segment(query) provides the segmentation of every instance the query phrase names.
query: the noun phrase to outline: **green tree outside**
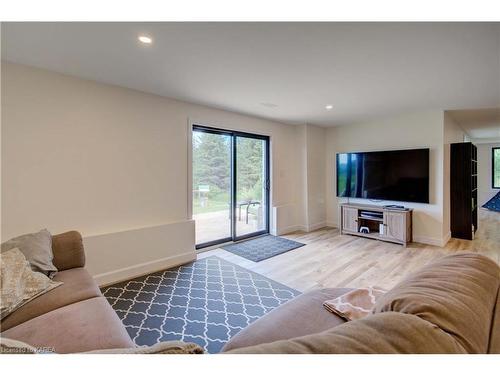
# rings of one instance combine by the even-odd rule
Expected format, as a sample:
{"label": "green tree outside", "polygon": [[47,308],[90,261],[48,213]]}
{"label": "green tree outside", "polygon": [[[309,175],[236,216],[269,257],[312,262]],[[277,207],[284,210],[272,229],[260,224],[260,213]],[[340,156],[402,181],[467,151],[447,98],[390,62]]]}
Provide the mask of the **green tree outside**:
{"label": "green tree outside", "polygon": [[[229,210],[230,204],[231,178],[231,136],[194,131],[193,136],[193,214]],[[238,137],[236,146],[237,150],[237,201],[254,200],[262,201],[263,184],[264,142],[257,139]],[[209,192],[200,191],[208,188]]]}

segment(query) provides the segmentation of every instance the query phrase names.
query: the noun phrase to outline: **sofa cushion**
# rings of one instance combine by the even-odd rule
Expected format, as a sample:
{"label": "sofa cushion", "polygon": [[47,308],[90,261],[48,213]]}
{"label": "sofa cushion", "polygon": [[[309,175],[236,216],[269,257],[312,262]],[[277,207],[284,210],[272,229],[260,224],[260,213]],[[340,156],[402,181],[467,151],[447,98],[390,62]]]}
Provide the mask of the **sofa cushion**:
{"label": "sofa cushion", "polygon": [[468,353],[487,353],[493,314],[500,282],[500,270],[497,264],[488,258],[474,253],[463,253],[445,257],[423,268],[398,284],[378,300],[374,308],[374,313],[393,311],[414,315],[437,326],[457,340]]}
{"label": "sofa cushion", "polygon": [[227,351],[233,349],[297,337],[320,332],[331,328],[346,322],[346,320],[326,310],[323,306],[324,301],[338,297],[352,290],[344,288],[332,288],[326,289],[316,290],[302,294],[297,297],[278,307],[257,320],[234,336],[224,347],[222,351]]}
{"label": "sofa cushion", "polygon": [[74,353],[102,349],[127,348],[135,346],[115,312],[104,297],[96,297],[65,306],[34,318],[3,332],[1,336],[24,342],[34,347],[52,348],[55,353]]}
{"label": "sofa cushion", "polygon": [[370,315],[365,318],[345,323],[323,332],[291,339],[284,340],[231,350],[229,354],[421,354],[428,353],[455,354],[465,354],[464,349],[449,335],[431,323],[412,315],[390,312]]}
{"label": "sofa cushion", "polygon": [[62,285],[38,297],[24,305],[1,321],[1,331],[4,331],[38,316],[59,308],[73,303],[102,295],[97,285],[93,279],[84,268],[75,268],[57,273],[53,280],[54,281],[64,282]]}

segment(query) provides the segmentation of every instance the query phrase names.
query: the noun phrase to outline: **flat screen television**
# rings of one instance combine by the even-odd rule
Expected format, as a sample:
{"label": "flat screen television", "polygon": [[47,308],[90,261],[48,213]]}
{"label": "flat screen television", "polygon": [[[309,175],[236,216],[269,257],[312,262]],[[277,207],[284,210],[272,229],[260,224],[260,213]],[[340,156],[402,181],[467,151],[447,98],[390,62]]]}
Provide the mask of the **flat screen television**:
{"label": "flat screen television", "polygon": [[337,197],[345,197],[410,202],[429,203],[429,149],[416,149],[368,152],[340,153],[336,154],[337,180]]}

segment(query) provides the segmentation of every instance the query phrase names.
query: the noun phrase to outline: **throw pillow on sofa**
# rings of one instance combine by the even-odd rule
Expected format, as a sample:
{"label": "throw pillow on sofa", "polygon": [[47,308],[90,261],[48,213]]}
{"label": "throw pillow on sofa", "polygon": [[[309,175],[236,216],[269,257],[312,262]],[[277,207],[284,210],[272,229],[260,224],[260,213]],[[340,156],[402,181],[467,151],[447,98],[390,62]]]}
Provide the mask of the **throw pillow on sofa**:
{"label": "throw pillow on sofa", "polygon": [[52,235],[46,228],[36,233],[27,234],[16,237],[6,242],[1,244],[1,252],[3,253],[12,249],[17,248],[22,252],[30,264],[33,271],[41,272],[51,278],[57,273],[57,269],[53,263],[52,240]]}
{"label": "throw pillow on sofa", "polygon": [[57,282],[52,280],[42,273],[38,272],[34,272],[22,252],[19,249],[15,248],[0,254],[0,274],[1,284],[0,307],[0,318],[2,319],[23,305],[37,297],[63,284],[62,282]]}

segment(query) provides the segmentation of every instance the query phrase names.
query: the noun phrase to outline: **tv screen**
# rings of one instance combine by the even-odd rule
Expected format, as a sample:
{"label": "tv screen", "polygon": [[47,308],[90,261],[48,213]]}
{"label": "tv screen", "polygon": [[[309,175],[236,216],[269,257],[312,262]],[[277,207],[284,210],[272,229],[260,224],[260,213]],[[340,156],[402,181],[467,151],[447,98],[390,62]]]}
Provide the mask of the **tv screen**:
{"label": "tv screen", "polygon": [[337,174],[337,197],[346,197],[411,202],[429,203],[429,149],[412,149],[410,150],[380,151],[374,152],[339,153],[336,158]]}

